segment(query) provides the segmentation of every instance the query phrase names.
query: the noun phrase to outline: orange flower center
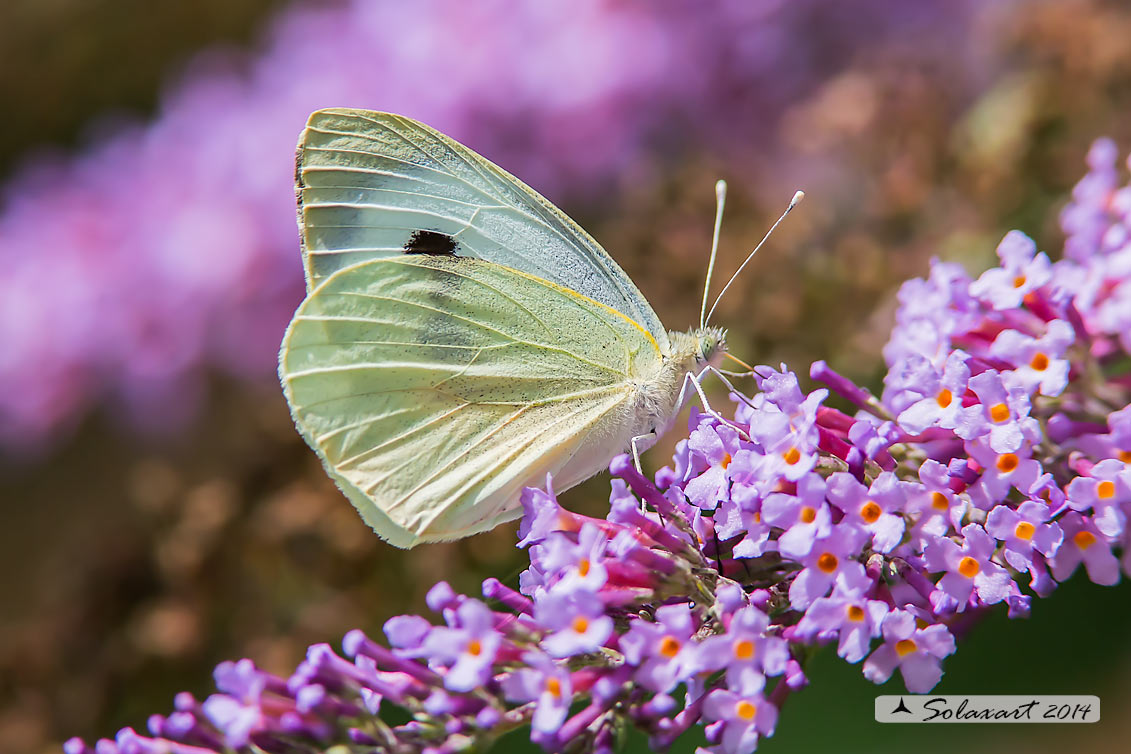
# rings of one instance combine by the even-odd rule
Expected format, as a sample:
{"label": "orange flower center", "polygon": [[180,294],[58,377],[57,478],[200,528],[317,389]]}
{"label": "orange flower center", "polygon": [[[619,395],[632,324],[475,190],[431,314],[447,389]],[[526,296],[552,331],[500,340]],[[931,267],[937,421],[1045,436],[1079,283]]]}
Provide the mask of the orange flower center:
{"label": "orange flower center", "polygon": [[868,501],[861,507],[859,512],[862,519],[865,523],[870,524],[874,523],[882,515],[882,510],[878,504],[873,501]]}
{"label": "orange flower center", "polygon": [[783,454],[783,458],[788,465],[794,465],[800,461],[801,455],[800,451],[795,447],[791,447],[787,452]]}
{"label": "orange flower center", "polygon": [[743,699],[738,702],[735,706],[735,715],[740,719],[746,721],[750,721],[754,719],[757,710],[756,706],[747,700]]}
{"label": "orange flower center", "polygon": [[1031,522],[1023,521],[1017,524],[1015,528],[1015,536],[1019,539],[1027,541],[1031,539],[1035,533],[1035,527]]}
{"label": "orange flower center", "polygon": [[1050,361],[1047,355],[1038,351],[1032,358],[1030,362],[1030,367],[1037,371],[1043,371],[1048,368]]}
{"label": "orange flower center", "polygon": [[855,605],[849,605],[846,610],[847,619],[853,622],[862,622],[865,616],[865,612],[862,607]]}
{"label": "orange flower center", "polygon": [[907,655],[917,650],[917,646],[914,640],[910,639],[902,639],[896,643],[895,648],[896,652],[902,657]]}
{"label": "orange flower center", "polygon": [[998,457],[996,464],[997,469],[1002,473],[1010,473],[1018,467],[1019,463],[1019,459],[1017,455],[1013,453],[1007,453]]}
{"label": "orange flower center", "polygon": [[826,574],[836,571],[838,564],[838,559],[833,553],[825,552],[818,557],[817,562],[817,567]]}
{"label": "orange flower center", "polygon": [[1117,455],[1119,459],[1126,464],[1131,464],[1131,451],[1127,450],[1120,450]]}
{"label": "orange flower center", "polygon": [[802,522],[806,524],[812,523],[815,519],[817,510],[810,506],[803,506],[799,517]]}
{"label": "orange flower center", "polygon": [[1114,497],[1116,491],[1114,483],[1109,480],[1104,480],[1099,483],[1096,488],[1097,496],[1101,499],[1109,499]]}
{"label": "orange flower center", "polygon": [[668,658],[674,657],[681,650],[681,643],[673,636],[667,635],[661,640],[659,650],[660,654]]}
{"label": "orange flower center", "polygon": [[1096,539],[1095,535],[1090,532],[1082,529],[1073,536],[1073,543],[1081,550],[1085,550],[1092,546],[1095,543]]}
{"label": "orange flower center", "polygon": [[936,402],[941,408],[945,408],[949,406],[953,399],[953,394],[949,389],[943,388],[938,393],[936,397]]}
{"label": "orange flower center", "polygon": [[1027,283],[1025,275],[1019,275],[1014,278],[1013,283],[1014,288],[1020,288],[1022,287]]}
{"label": "orange flower center", "polygon": [[589,622],[584,616],[577,616],[572,623],[572,627],[575,632],[579,634],[583,634],[588,630]]}
{"label": "orange flower center", "polygon": [[724,469],[728,467],[732,460],[732,456],[728,453],[724,453],[724,455],[720,463],[720,464]]}
{"label": "orange flower center", "polygon": [[755,651],[755,646],[753,642],[743,638],[742,640],[736,641],[733,648],[735,657],[740,660],[748,660],[753,658]]}
{"label": "orange flower center", "polygon": [[545,690],[555,698],[560,698],[562,694],[561,682],[557,678],[551,677],[546,679],[545,684]]}
{"label": "orange flower center", "polygon": [[581,559],[578,564],[578,572],[581,577],[587,576],[590,571],[591,565],[589,559]]}
{"label": "orange flower center", "polygon": [[980,571],[980,567],[977,561],[973,557],[965,556],[959,563],[958,568],[958,572],[966,578],[974,578]]}
{"label": "orange flower center", "polygon": [[1009,419],[1010,415],[1009,408],[1005,403],[999,403],[990,407],[989,411],[991,420],[996,423],[1002,423]]}
{"label": "orange flower center", "polygon": [[472,639],[467,646],[467,652],[473,656],[479,656],[482,651],[482,645],[480,641],[476,639]]}
{"label": "orange flower center", "polygon": [[932,492],[931,500],[931,504],[934,509],[938,511],[947,511],[949,508],[949,501],[946,495],[938,491]]}

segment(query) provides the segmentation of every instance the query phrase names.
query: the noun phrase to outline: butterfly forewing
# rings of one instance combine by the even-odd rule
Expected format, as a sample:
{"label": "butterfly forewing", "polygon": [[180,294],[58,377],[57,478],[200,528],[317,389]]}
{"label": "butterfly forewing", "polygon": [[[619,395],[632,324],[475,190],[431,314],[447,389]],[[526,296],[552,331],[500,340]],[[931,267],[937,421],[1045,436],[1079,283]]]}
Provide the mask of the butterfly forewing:
{"label": "butterfly forewing", "polygon": [[639,324],[666,350],[667,332],[641,293],[614,260],[576,223],[521,181],[457,142],[413,120],[392,114],[335,108],[313,113],[300,140],[296,165],[304,259],[309,291],[337,270],[368,259],[399,255],[411,248],[414,234],[427,231],[452,237],[456,253],[505,265],[566,287],[613,308]]}
{"label": "butterfly forewing", "polygon": [[641,327],[614,310],[547,281],[488,262],[455,256],[418,254],[371,260],[337,271],[312,292],[296,314],[284,340],[279,370],[298,426],[335,479],[377,532],[398,546],[465,536],[518,516],[518,496],[523,486],[540,484],[548,471],[564,489],[593,473],[628,442],[635,379],[652,376],[662,362],[657,344]]}

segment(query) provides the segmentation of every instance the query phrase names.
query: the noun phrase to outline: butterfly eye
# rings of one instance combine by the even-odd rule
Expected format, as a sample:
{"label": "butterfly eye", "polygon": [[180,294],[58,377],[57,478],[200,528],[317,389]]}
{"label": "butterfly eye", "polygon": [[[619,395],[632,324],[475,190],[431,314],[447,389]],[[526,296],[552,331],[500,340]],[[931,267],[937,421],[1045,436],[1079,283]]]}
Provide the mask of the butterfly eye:
{"label": "butterfly eye", "polygon": [[697,359],[699,363],[707,363],[716,350],[717,346],[717,340],[712,337],[705,337],[700,340],[700,349],[697,355]]}

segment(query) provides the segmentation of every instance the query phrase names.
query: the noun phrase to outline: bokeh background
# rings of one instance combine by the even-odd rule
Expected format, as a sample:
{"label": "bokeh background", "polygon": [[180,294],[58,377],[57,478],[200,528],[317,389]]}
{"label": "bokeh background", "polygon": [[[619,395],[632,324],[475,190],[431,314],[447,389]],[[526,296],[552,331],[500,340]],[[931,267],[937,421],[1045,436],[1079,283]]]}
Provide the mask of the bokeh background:
{"label": "bokeh background", "polygon": [[[0,641],[0,752],[49,752],[73,734],[92,739],[169,709],[175,691],[207,692],[214,663],[245,656],[278,673],[294,668],[307,646],[361,627],[375,634],[390,615],[423,610],[425,588],[440,577],[471,593],[487,574],[514,580],[523,561],[510,527],[455,544],[396,551],[379,542],[327,480],[291,424],[274,375],[277,342],[303,291],[291,188],[294,143],[310,110],[341,105],[398,111],[442,129],[522,177],[568,211],[612,251],[670,326],[683,329],[696,318],[719,176],[731,184],[719,269],[728,274],[800,187],[809,195],[719,307],[735,353],[756,363],[786,362],[803,374],[815,358],[876,387],[899,282],[924,272],[931,255],[962,262],[975,274],[993,263],[995,242],[1010,228],[1021,228],[1056,258],[1063,240],[1056,220],[1094,139],[1106,135],[1131,148],[1131,7],[1119,0],[826,0],[314,1],[247,0],[8,0],[0,6]],[[880,726],[870,721],[875,688],[828,651],[816,660],[811,688],[791,700],[766,751],[1120,751],[1131,736],[1131,587],[1099,588],[1078,578],[1038,605],[1029,621],[987,620],[967,635],[937,691],[955,693],[1090,693],[1103,697],[1104,722],[1091,726]],[[568,506],[598,512],[608,493],[600,478],[565,496]],[[663,465],[663,447],[647,459]]]}

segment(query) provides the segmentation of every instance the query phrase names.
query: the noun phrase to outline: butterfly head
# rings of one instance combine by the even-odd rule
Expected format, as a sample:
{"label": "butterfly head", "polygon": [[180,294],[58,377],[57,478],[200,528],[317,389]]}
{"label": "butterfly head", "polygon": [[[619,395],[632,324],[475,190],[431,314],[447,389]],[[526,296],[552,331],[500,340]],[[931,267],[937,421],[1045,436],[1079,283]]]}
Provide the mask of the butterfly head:
{"label": "butterfly head", "polygon": [[725,329],[714,327],[705,327],[692,332],[693,337],[697,343],[696,363],[700,366],[704,366],[708,364],[717,365],[727,350]]}

